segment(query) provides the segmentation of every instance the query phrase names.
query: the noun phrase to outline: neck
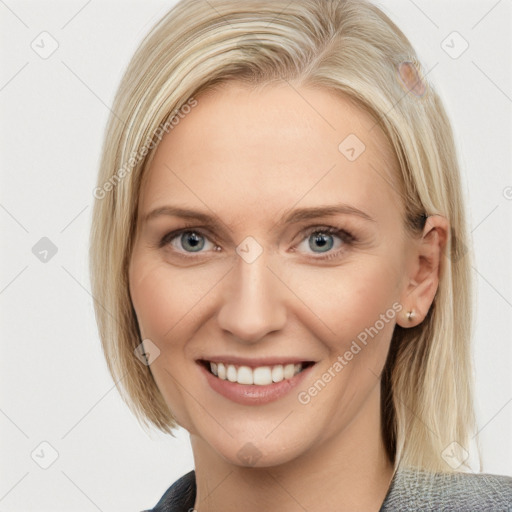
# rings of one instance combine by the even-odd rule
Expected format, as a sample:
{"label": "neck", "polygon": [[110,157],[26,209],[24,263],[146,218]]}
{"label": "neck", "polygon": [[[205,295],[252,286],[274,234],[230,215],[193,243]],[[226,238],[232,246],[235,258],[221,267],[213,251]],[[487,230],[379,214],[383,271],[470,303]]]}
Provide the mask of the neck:
{"label": "neck", "polygon": [[199,512],[237,512],[242,509],[246,512],[269,511],[290,512],[298,510],[336,510],[340,512],[379,512],[389,488],[394,471],[385,449],[380,430],[380,388],[376,385],[376,390],[356,417],[344,429],[308,448],[298,457],[277,466],[261,467],[247,467],[231,463],[217,453],[198,435],[190,435],[195,463],[196,489],[195,509]]}

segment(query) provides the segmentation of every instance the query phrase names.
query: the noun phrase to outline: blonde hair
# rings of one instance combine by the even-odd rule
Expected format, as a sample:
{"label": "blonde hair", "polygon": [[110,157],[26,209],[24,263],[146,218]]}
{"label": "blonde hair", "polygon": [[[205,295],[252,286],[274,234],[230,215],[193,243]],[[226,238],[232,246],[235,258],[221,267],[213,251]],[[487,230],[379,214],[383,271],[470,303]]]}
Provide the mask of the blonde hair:
{"label": "blonde hair", "polygon": [[[91,283],[98,328],[108,367],[124,400],[142,424],[172,434],[177,425],[147,366],[134,356],[134,350],[142,342],[129,292],[128,269],[134,239],[140,186],[161,137],[184,116],[184,106],[194,107],[194,97],[232,79],[255,86],[284,81],[336,91],[369,113],[386,136],[399,161],[398,175],[405,212],[405,224],[410,235],[420,236],[425,220],[422,214],[445,216],[452,227],[442,264],[439,287],[426,319],[416,327],[405,329],[396,325],[381,382],[382,433],[390,460],[396,464],[435,471],[451,472],[453,467],[446,463],[443,454],[454,441],[469,451],[470,437],[475,430],[470,349],[472,304],[471,259],[457,158],[451,127],[440,98],[423,76],[418,59],[408,39],[378,7],[364,0],[247,0],[183,0],[173,7],[146,36],[127,67],[114,102],[106,133],[95,195],[90,244]],[[407,74],[399,73],[399,65],[408,62]],[[417,77],[416,85],[408,83],[410,76]]]}

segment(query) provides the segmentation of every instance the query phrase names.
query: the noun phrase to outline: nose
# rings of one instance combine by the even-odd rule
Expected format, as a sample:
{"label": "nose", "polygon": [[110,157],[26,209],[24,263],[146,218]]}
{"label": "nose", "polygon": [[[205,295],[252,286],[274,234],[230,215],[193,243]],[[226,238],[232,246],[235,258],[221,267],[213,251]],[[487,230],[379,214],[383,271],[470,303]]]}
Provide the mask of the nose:
{"label": "nose", "polygon": [[248,344],[254,343],[262,339],[270,333],[282,329],[286,321],[286,308],[284,295],[286,287],[268,266],[268,260],[264,251],[254,262],[248,264],[242,257],[237,257],[234,264],[235,268],[228,274],[223,291],[222,304],[217,317],[219,325],[223,330],[228,332],[240,342]]}

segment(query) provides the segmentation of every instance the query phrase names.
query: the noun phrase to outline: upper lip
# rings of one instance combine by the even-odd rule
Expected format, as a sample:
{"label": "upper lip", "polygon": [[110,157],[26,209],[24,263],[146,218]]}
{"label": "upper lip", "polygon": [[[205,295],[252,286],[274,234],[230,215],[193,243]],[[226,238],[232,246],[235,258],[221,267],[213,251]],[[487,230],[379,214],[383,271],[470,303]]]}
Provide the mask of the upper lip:
{"label": "upper lip", "polygon": [[251,358],[245,358],[225,355],[227,356],[217,356],[205,357],[198,359],[198,362],[205,361],[217,363],[221,363],[230,364],[238,366],[247,366],[253,368],[263,366],[268,366],[292,364],[305,363],[315,363],[315,361],[306,358],[290,357],[273,357]]}

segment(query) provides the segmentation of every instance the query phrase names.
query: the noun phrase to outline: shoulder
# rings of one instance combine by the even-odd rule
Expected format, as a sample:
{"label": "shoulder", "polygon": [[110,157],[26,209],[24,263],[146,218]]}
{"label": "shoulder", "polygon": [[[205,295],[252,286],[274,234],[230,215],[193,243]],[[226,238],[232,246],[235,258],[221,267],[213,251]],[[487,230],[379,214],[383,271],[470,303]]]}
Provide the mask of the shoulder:
{"label": "shoulder", "polygon": [[157,503],[154,508],[143,511],[144,512],[189,512],[193,510],[196,494],[195,471],[190,471],[190,472],[182,476],[170,486]]}
{"label": "shoulder", "polygon": [[[411,511],[420,512],[434,511],[439,512],[447,511],[470,512],[512,512],[512,477],[482,473],[478,474],[457,472],[451,473],[433,473],[408,468],[398,470],[394,477],[387,496],[380,512],[407,512]],[[142,512],[189,512],[193,509],[196,495],[195,472],[189,471],[170,486],[153,509],[149,509]]]}
{"label": "shoulder", "polygon": [[444,473],[435,473],[410,468],[398,470],[393,480],[380,512],[403,511],[449,511],[476,512],[480,511],[497,512],[512,512],[512,477],[508,476],[483,473],[466,473],[462,472]]}

